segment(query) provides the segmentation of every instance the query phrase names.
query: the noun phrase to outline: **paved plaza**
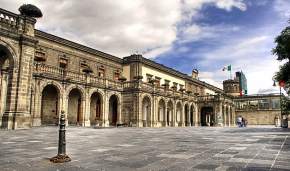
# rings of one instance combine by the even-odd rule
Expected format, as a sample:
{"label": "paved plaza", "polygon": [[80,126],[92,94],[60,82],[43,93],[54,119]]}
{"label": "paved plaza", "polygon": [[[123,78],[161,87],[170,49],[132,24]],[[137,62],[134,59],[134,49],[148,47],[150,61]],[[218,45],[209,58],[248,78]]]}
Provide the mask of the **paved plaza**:
{"label": "paved plaza", "polygon": [[57,155],[57,142],[58,132],[57,127],[41,127],[25,130],[8,131],[0,130],[0,171],[13,170],[34,171],[43,170],[109,170],[123,171],[130,170],[179,170],[249,170],[290,170],[290,129],[284,130],[280,128],[208,128],[204,127],[170,128],[116,128],[98,129],[78,127],[67,127],[67,151],[72,160],[71,162],[63,164],[55,164],[49,162],[49,158]]}

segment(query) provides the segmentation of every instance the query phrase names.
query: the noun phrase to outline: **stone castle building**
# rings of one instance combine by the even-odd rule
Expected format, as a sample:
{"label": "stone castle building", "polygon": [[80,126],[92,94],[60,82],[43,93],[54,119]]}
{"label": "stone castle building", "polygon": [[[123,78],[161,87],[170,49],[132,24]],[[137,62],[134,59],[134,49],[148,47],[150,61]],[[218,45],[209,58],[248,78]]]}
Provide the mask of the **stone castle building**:
{"label": "stone castle building", "polygon": [[236,110],[232,94],[227,94],[223,90],[197,79],[199,71],[193,70],[190,76],[145,58],[137,54],[122,58],[117,57],[67,40],[33,28],[37,20],[25,17],[0,8],[0,65],[1,69],[0,78],[0,124],[2,128],[13,129],[45,125],[57,125],[60,112],[65,110],[67,125],[92,126],[99,126],[104,127],[122,125],[137,127],[198,126],[235,126]]}

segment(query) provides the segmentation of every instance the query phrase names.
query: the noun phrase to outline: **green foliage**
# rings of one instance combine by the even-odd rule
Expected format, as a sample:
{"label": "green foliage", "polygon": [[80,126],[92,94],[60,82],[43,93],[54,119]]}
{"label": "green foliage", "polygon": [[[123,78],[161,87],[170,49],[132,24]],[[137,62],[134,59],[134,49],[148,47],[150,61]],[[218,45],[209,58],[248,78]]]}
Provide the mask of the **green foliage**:
{"label": "green foliage", "polygon": [[290,25],[283,30],[279,36],[277,36],[275,40],[276,46],[272,51],[274,55],[277,55],[277,60],[281,60],[290,59]]}
{"label": "green foliage", "polygon": [[20,6],[18,10],[19,10],[20,14],[26,16],[35,18],[39,18],[43,16],[43,15],[40,9],[37,7],[31,4],[22,4],[24,5]]}
{"label": "green foliage", "polygon": [[287,98],[283,96],[281,100],[282,100],[281,103],[282,113],[285,114],[290,114],[290,99]]}
{"label": "green foliage", "polygon": [[275,80],[280,81],[280,80],[284,80],[287,84],[290,84],[290,63],[288,62],[284,64],[285,65],[280,66],[280,68],[279,72],[276,72],[275,76]]}
{"label": "green foliage", "polygon": [[[276,73],[274,77],[276,81],[285,81],[287,86],[289,87],[290,85],[290,26],[287,26],[275,39],[276,47],[272,49],[272,53],[277,56],[277,60],[281,61],[284,60],[288,60],[285,64],[281,66],[279,71]],[[290,24],[290,19],[289,22]]]}

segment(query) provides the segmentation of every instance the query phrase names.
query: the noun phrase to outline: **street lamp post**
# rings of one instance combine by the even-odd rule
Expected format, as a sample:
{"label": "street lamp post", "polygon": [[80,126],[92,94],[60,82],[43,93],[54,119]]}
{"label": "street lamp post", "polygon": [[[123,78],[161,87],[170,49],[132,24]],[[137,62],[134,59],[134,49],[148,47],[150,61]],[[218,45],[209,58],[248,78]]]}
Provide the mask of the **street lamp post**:
{"label": "street lamp post", "polygon": [[65,131],[66,133],[65,126],[65,112],[62,110],[61,112],[59,128],[59,137],[58,148],[58,152],[57,156],[54,157],[50,159],[51,162],[56,163],[62,163],[71,161],[71,159],[66,153],[66,144]]}
{"label": "street lamp post", "polygon": [[[61,114],[59,120],[59,135],[58,148],[58,152],[57,156],[51,158],[50,161],[54,163],[62,163],[71,161],[71,159],[66,153],[66,142],[65,131],[66,133],[65,126],[66,126],[65,121],[65,114],[64,110],[61,110]],[[66,74],[67,74],[65,69],[64,68],[62,75],[62,83],[64,87],[65,81]],[[63,102],[62,100],[62,104],[63,106]]]}

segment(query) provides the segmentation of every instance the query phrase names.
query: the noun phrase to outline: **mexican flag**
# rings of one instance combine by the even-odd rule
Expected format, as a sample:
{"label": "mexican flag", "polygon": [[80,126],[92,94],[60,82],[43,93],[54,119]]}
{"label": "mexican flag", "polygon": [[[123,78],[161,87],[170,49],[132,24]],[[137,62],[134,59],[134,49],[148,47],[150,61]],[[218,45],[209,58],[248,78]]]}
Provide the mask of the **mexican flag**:
{"label": "mexican flag", "polygon": [[224,67],[223,67],[222,71],[231,71],[231,65],[229,65]]}

